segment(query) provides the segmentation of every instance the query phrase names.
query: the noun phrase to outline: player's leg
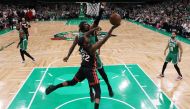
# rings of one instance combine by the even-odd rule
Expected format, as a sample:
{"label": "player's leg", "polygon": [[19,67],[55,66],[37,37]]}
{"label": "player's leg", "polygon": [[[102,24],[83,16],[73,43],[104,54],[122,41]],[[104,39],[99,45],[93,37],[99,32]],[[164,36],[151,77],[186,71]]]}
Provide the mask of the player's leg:
{"label": "player's leg", "polygon": [[26,52],[28,44],[28,41],[25,39],[23,42],[23,53],[34,61],[35,61],[35,60],[30,54]]}
{"label": "player's leg", "polygon": [[23,50],[21,48],[20,50],[20,54],[22,58],[23,62],[25,61],[24,54]]}
{"label": "player's leg", "polygon": [[182,79],[182,75],[180,70],[178,66],[178,54],[173,54],[172,63],[174,64],[174,68],[175,68],[179,76],[178,75],[177,80],[181,80]]}
{"label": "player's leg", "polygon": [[94,89],[95,93],[95,100],[94,109],[98,109],[99,107],[99,105],[101,93],[99,82],[99,81],[98,77],[96,73],[96,69],[94,68],[90,69],[86,68],[85,70],[85,74],[87,79],[90,86],[91,87]]}
{"label": "player's leg", "polygon": [[100,84],[97,84],[92,86],[94,88],[95,92],[95,100],[94,109],[99,109],[99,105],[101,96],[101,93]]}
{"label": "player's leg", "polygon": [[95,93],[95,100],[94,109],[99,109],[99,104],[101,95],[101,91],[99,83],[99,81],[98,77],[96,73],[96,69],[95,68],[91,69],[86,68],[85,70],[85,74],[87,79],[90,86],[91,87],[94,89]]}
{"label": "player's leg", "polygon": [[25,55],[32,59],[34,62],[35,60],[29,53],[24,50],[25,51],[23,51]]}
{"label": "player's leg", "polygon": [[62,83],[60,83],[56,85],[51,85],[47,88],[45,92],[46,92],[46,96],[47,95],[59,88],[69,86],[73,86],[77,84],[79,82],[77,80],[73,78],[72,80],[66,81]]}
{"label": "player's leg", "polygon": [[167,66],[168,62],[171,62],[172,58],[170,52],[166,57],[165,61],[162,68],[162,72],[161,73],[158,77],[164,77],[164,73]]}
{"label": "player's leg", "polygon": [[106,74],[103,66],[99,69],[98,70],[99,74],[101,75],[107,85],[109,93],[109,96],[112,97],[113,97],[114,94],[111,86],[108,79],[107,74]]}
{"label": "player's leg", "polygon": [[90,93],[90,98],[91,102],[94,102],[94,98],[95,99],[92,87],[89,85]]}
{"label": "player's leg", "polygon": [[85,78],[85,77],[82,73],[82,69],[80,68],[72,80],[67,81],[60,83],[56,85],[52,85],[48,86],[48,87],[45,92],[46,92],[46,96],[47,95],[59,88],[69,86],[73,86],[77,84],[79,82],[84,80]]}
{"label": "player's leg", "polygon": [[182,79],[182,75],[180,70],[177,64],[174,64],[174,66],[179,76],[178,75],[177,80],[181,80]]}
{"label": "player's leg", "polygon": [[106,74],[104,69],[103,64],[98,54],[96,54],[97,62],[97,69],[99,73],[104,80],[107,85],[109,93],[109,96],[112,97],[113,97],[114,94],[111,86],[108,79],[107,74]]}
{"label": "player's leg", "polygon": [[168,62],[164,62],[162,69],[162,71],[160,77],[164,77],[164,72],[167,66]]}

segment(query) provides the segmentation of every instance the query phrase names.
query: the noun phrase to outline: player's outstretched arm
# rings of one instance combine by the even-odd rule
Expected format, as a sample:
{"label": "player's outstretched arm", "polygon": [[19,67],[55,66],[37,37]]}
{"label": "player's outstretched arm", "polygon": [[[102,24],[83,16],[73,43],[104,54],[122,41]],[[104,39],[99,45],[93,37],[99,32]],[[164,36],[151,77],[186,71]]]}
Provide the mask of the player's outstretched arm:
{"label": "player's outstretched arm", "polygon": [[91,29],[87,32],[85,32],[84,37],[90,37],[91,34],[95,32],[94,31],[98,30],[100,27],[95,27]]}
{"label": "player's outstretched arm", "polygon": [[92,28],[97,27],[99,24],[100,20],[101,20],[104,9],[104,7],[101,7],[99,13],[99,14],[96,18],[92,26]]}
{"label": "player's outstretched arm", "polygon": [[66,57],[63,58],[63,61],[66,62],[67,62],[70,56],[74,50],[77,44],[78,40],[78,36],[76,36],[71,47],[70,48],[68,53]]}
{"label": "player's outstretched arm", "polygon": [[100,41],[99,41],[92,45],[91,50],[90,48],[91,53],[97,52],[95,51],[100,48],[111,36],[111,34],[115,28],[116,28],[120,25],[115,25],[113,26],[112,26],[107,35]]}
{"label": "player's outstretched arm", "polygon": [[176,43],[178,44],[180,51],[179,62],[181,62],[182,54],[183,54],[183,50],[182,46],[180,42]]}

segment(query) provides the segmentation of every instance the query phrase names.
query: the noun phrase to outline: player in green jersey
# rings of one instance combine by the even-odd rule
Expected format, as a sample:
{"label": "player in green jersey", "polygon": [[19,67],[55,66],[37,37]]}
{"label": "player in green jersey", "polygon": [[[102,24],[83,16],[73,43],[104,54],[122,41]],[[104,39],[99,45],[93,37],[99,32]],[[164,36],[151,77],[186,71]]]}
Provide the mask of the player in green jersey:
{"label": "player in green jersey", "polygon": [[22,28],[21,29],[21,25],[18,24],[16,27],[16,28],[19,32],[19,35],[20,41],[17,46],[17,49],[20,45],[20,52],[22,59],[22,63],[26,62],[25,61],[25,59],[24,55],[28,56],[30,58],[34,61],[36,60],[28,53],[27,53],[26,49],[27,51],[28,42],[27,37]]}
{"label": "player in green jersey", "polygon": [[173,63],[176,70],[179,76],[178,75],[177,80],[181,80],[182,79],[182,75],[179,68],[177,64],[179,63],[177,62],[181,62],[182,55],[183,51],[182,46],[180,42],[176,40],[176,33],[174,32],[172,32],[172,35],[168,42],[168,43],[164,52],[164,55],[166,55],[166,52],[169,47],[169,52],[167,56],[166,57],[165,62],[162,69],[162,73],[158,76],[160,77],[164,77],[164,72],[167,66],[168,62],[171,62],[172,60],[172,64]]}

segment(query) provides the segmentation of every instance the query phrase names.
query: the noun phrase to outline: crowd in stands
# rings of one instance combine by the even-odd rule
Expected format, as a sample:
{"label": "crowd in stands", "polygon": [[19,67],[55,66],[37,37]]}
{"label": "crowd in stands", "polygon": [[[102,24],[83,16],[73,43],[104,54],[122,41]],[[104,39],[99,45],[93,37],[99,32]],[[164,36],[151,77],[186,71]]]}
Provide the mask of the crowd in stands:
{"label": "crowd in stands", "polygon": [[[130,6],[123,4],[113,4],[111,3],[107,4],[107,5],[103,14],[103,19],[108,19],[111,14],[113,10],[120,14],[122,18],[131,19],[137,22],[143,23],[157,28],[157,29],[161,29],[168,32],[175,31],[177,31],[179,35],[188,38],[190,37],[190,5],[182,3],[181,0],[167,0],[161,3],[151,4],[145,4]],[[8,27],[12,27],[11,25],[17,22],[23,17],[27,20],[61,20],[79,17],[80,13],[80,4],[78,3],[64,3],[60,4],[39,4],[32,8],[27,8],[23,6],[19,6],[11,5],[12,6],[4,5],[0,4],[1,9],[0,10],[0,30]]]}
{"label": "crowd in stands", "polygon": [[0,11],[0,30],[7,28],[9,28],[13,29],[14,24],[20,21],[21,21],[22,18],[24,18],[28,20],[30,20],[34,19],[34,17],[36,13],[34,8],[30,8],[32,9],[17,6],[13,5],[9,6],[8,5],[4,5],[0,4],[0,8],[1,6]]}
{"label": "crowd in stands", "polygon": [[66,3],[62,4],[56,4],[45,6],[41,5],[43,6],[40,5],[36,6],[36,18],[39,20],[60,20],[73,18],[77,18],[79,16],[80,10],[80,4],[72,3]]}
{"label": "crowd in stands", "polygon": [[148,5],[138,6],[130,10],[129,14],[129,18],[134,20],[135,21],[143,23],[149,25],[153,26],[159,29],[162,29],[168,32],[175,31],[177,31],[178,35],[180,35],[187,38],[190,38],[190,12],[189,8],[190,4],[185,4],[180,0],[169,0],[171,1],[166,1],[162,3],[152,5]]}

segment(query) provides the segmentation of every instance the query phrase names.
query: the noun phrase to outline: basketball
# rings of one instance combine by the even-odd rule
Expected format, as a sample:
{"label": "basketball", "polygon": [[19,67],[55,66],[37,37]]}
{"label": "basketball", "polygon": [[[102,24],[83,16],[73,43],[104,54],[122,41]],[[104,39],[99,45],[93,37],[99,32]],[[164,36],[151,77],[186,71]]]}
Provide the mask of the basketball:
{"label": "basketball", "polygon": [[111,13],[113,14],[109,17],[111,18],[109,19],[111,24],[114,25],[119,25],[121,21],[121,16],[117,13]]}

